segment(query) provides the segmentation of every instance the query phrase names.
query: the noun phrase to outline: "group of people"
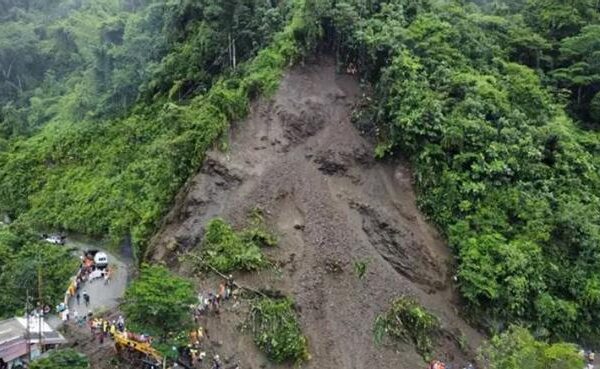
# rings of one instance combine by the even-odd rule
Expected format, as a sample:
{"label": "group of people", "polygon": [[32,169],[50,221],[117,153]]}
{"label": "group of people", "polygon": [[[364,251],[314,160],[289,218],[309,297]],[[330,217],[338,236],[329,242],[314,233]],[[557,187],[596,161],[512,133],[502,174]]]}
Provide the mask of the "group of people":
{"label": "group of people", "polygon": [[[218,354],[213,356],[211,363],[211,369],[238,369],[240,368],[239,363],[233,364],[233,366],[226,368],[224,368],[224,366],[223,362]],[[200,363],[204,362],[204,361],[206,357],[206,353],[205,352],[201,352],[198,356],[199,357],[199,361]],[[178,363],[174,363],[173,369],[178,369],[182,367],[178,364]]]}
{"label": "group of people", "polygon": [[92,282],[98,279],[103,279],[105,284],[109,284],[111,277],[113,271],[111,267],[101,268],[95,267],[92,259],[81,257],[81,261],[80,266],[75,282],[75,286],[76,288],[84,282],[87,281]]}
{"label": "group of people", "polygon": [[[433,360],[430,364],[428,369],[458,369],[451,364],[447,364],[441,361],[437,360]],[[460,369],[475,369],[475,368],[473,364],[470,363],[465,366],[461,366]]]}
{"label": "group of people", "polygon": [[83,296],[84,304],[85,302],[86,307],[89,306],[90,302],[90,296],[89,294],[85,289],[81,295],[79,291],[77,291],[76,296],[77,305],[80,305],[81,301],[81,297]]}
{"label": "group of people", "polygon": [[595,352],[593,351],[589,351],[581,350],[580,353],[586,363],[586,367],[583,369],[594,369],[595,367]]}
{"label": "group of people", "polygon": [[[116,320],[109,321],[105,319],[99,318],[93,318],[92,313],[88,313],[86,319],[88,323],[91,333],[92,337],[92,342],[98,339],[100,344],[104,344],[104,339],[108,337],[114,338],[114,335],[118,332],[122,333],[125,332],[125,319],[121,316]],[[145,342],[144,340],[139,342]]]}
{"label": "group of people", "polygon": [[225,282],[220,284],[217,292],[211,291],[204,293],[198,293],[198,300],[199,302],[194,311],[194,317],[196,322],[198,323],[200,318],[211,312],[218,315],[220,312],[220,307],[223,302],[235,296],[234,295],[236,285],[232,275],[229,275]]}

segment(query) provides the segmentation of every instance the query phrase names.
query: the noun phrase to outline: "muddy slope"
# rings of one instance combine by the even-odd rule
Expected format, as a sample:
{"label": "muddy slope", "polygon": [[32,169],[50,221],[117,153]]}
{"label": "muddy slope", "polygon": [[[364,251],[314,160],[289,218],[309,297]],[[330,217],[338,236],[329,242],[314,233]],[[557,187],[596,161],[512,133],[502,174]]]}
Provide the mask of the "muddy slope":
{"label": "muddy slope", "polygon": [[[230,138],[230,150],[226,152],[211,152],[201,170],[179,194],[177,202],[152,243],[151,258],[177,267],[176,253],[196,247],[201,242],[204,224],[214,216],[223,217],[237,225],[244,225],[249,211],[258,207],[267,214],[267,222],[280,237],[280,247],[270,256],[283,264],[281,273],[262,272],[259,276],[239,276],[249,283],[262,283],[280,289],[294,298],[298,306],[302,327],[309,339],[312,358],[305,366],[311,368],[399,368],[414,369],[423,367],[423,361],[409,345],[397,349],[373,346],[372,326],[375,316],[387,308],[390,299],[401,294],[413,295],[440,317],[449,332],[461,332],[467,341],[477,345],[481,337],[458,317],[452,286],[448,284],[450,255],[440,236],[416,208],[410,170],[404,163],[379,163],[372,158],[373,147],[351,124],[351,113],[360,93],[356,82],[352,77],[336,75],[332,62],[323,61],[315,65],[297,68],[287,73],[273,99],[257,103],[248,119],[235,125]],[[218,326],[217,340],[224,341],[224,350],[236,351],[245,367],[264,367],[265,361],[235,329],[235,319],[224,316]],[[464,360],[453,339],[449,338],[441,344],[439,355],[458,364]],[[354,261],[368,261],[367,275],[360,281],[352,270]]]}

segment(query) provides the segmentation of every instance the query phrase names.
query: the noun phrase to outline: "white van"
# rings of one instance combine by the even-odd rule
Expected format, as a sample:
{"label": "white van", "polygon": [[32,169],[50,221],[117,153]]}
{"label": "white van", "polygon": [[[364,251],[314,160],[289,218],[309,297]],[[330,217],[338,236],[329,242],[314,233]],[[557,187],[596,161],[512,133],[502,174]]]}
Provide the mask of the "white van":
{"label": "white van", "polygon": [[106,253],[102,252],[97,252],[94,257],[94,262],[96,266],[101,268],[104,267],[108,266],[108,258]]}

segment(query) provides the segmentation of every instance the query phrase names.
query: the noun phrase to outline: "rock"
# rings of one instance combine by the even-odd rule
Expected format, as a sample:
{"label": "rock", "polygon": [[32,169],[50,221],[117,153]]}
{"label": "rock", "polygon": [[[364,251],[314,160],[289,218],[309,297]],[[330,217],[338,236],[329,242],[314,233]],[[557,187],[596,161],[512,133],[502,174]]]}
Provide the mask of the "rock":
{"label": "rock", "polygon": [[178,248],[178,244],[175,240],[171,240],[166,246],[166,249],[170,251],[170,252],[174,252]]}

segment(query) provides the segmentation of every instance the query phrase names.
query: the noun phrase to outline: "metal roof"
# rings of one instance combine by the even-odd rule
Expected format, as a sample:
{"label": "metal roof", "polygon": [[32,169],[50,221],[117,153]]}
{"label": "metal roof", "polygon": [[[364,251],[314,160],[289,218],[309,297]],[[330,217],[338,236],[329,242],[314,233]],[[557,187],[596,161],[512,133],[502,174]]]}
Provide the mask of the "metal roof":
{"label": "metal roof", "polygon": [[[0,355],[5,361],[9,361],[19,357],[24,356],[27,352],[27,318],[16,317],[11,319],[0,321]],[[53,329],[42,319],[40,320],[36,317],[30,317],[29,324],[29,339],[31,344],[39,343],[41,337],[43,344],[62,344],[67,342],[65,338],[58,332]]]}

